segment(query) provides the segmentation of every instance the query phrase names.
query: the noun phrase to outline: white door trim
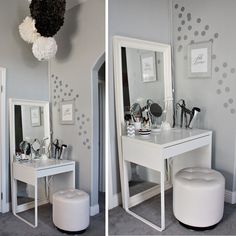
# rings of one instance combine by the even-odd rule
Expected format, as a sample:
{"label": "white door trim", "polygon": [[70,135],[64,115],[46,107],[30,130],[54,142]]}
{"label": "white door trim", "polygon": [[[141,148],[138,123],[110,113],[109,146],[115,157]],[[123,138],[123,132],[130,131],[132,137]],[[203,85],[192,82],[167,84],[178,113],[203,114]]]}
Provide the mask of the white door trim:
{"label": "white door trim", "polygon": [[0,141],[1,139],[0,148],[0,170],[1,168],[0,179],[1,183],[0,190],[2,194],[1,204],[0,205],[1,209],[0,209],[2,213],[8,212],[9,210],[9,204],[7,198],[7,172],[8,166],[6,161],[7,159],[7,134],[6,136],[7,129],[7,125],[6,118],[7,114],[6,105],[6,68],[0,67],[0,98],[0,110],[0,134],[1,136]]}

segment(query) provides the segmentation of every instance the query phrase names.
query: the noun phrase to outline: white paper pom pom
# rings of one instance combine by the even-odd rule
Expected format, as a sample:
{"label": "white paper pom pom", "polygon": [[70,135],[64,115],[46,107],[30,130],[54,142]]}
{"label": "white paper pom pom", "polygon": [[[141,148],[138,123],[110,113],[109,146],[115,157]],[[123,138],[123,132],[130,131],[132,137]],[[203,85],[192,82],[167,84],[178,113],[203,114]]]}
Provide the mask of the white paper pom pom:
{"label": "white paper pom pom", "polygon": [[57,44],[54,38],[50,37],[39,37],[34,43],[32,49],[34,55],[39,61],[52,59],[55,55],[57,51]]}
{"label": "white paper pom pom", "polygon": [[35,20],[30,17],[27,16],[24,20],[19,26],[19,31],[20,35],[24,41],[28,42],[29,43],[34,43],[40,36],[40,35],[37,31],[36,27],[35,26]]}

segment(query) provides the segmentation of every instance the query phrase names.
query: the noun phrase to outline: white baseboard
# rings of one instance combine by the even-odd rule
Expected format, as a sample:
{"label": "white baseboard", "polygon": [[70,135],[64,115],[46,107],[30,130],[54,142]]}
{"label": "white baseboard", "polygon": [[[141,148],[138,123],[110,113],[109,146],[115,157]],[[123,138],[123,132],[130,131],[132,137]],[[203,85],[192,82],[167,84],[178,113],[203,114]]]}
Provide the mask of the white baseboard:
{"label": "white baseboard", "polygon": [[236,191],[233,192],[228,190],[225,190],[225,202],[232,204],[235,204],[236,202]]}
{"label": "white baseboard", "polygon": [[110,198],[109,199],[109,210],[114,208],[120,205],[121,205],[122,201],[121,200],[121,193],[117,193],[115,194]]}
{"label": "white baseboard", "polygon": [[90,206],[90,216],[95,216],[95,215],[99,214],[99,204],[95,204],[97,205]]}

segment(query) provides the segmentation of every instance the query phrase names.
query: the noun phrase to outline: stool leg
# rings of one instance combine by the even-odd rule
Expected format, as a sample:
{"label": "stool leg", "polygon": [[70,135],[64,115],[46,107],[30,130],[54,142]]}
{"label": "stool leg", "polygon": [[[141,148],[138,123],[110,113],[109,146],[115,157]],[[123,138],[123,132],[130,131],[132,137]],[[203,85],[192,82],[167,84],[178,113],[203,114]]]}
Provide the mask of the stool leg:
{"label": "stool leg", "polygon": [[161,195],[161,230],[164,230],[165,228],[165,182],[164,184],[165,178],[165,172],[163,171],[160,172],[160,176],[161,180],[160,178]]}
{"label": "stool leg", "polygon": [[36,178],[35,187],[35,223],[34,227],[36,228],[38,225],[38,182]]}

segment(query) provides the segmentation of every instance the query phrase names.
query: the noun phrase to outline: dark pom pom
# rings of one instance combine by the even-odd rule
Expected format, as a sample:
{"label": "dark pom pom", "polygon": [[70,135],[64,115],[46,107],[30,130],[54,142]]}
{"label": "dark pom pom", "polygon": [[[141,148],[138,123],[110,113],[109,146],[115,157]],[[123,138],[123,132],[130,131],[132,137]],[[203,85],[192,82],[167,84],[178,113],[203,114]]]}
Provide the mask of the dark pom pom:
{"label": "dark pom pom", "polygon": [[35,24],[37,31],[42,35],[40,36],[49,37],[53,37],[59,30],[63,24],[64,22],[64,16],[65,12],[66,2],[65,0],[32,0],[31,4],[30,5],[30,10],[32,18],[35,19],[36,24]]}

